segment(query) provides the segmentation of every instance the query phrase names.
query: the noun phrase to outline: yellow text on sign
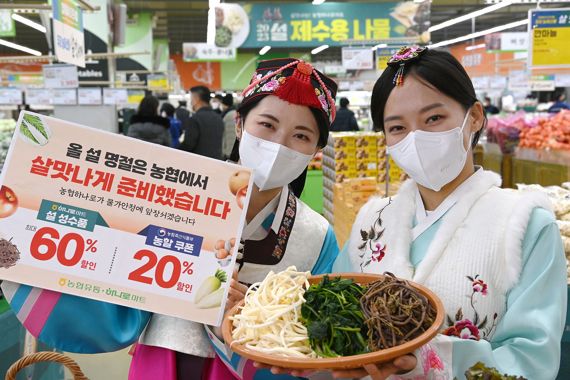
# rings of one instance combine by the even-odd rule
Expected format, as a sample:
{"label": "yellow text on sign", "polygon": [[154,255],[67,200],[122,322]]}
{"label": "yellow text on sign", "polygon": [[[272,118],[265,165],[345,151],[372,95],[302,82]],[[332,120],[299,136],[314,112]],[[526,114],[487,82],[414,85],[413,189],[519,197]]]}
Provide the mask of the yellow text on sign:
{"label": "yellow text on sign", "polygon": [[568,49],[568,41],[570,41],[570,27],[564,28],[545,28],[535,29],[532,33],[533,42],[532,61],[532,66],[545,66],[570,65],[570,49]]}
{"label": "yellow text on sign", "polygon": [[329,39],[336,42],[343,41],[347,39],[362,40],[376,40],[390,38],[390,19],[366,19],[363,23],[359,20],[355,20],[351,23],[343,19],[334,19],[328,23],[322,19],[317,22],[310,20],[292,20],[290,23],[292,31],[290,41],[299,41],[308,42],[315,41],[322,42]]}

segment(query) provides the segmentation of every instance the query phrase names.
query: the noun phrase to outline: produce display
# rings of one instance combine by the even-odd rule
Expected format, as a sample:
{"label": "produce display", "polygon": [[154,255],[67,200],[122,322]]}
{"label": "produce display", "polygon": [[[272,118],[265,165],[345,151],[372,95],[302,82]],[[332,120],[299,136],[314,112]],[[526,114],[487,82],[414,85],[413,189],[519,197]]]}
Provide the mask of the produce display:
{"label": "produce display", "polygon": [[264,355],[311,360],[349,357],[362,354],[371,355],[409,343],[424,344],[421,340],[410,342],[417,338],[431,339],[443,322],[443,308],[434,296],[430,298],[415,286],[388,273],[382,276],[372,275],[360,285],[357,274],[318,277],[314,278],[307,272],[298,272],[294,266],[280,273],[270,272],[262,282],[254,284],[247,291],[243,302],[225,324],[224,336],[232,348],[237,349],[241,346]]}
{"label": "produce display", "polygon": [[486,131],[488,142],[499,144],[503,153],[513,153],[516,147],[536,149],[570,150],[570,110],[563,110],[555,115],[545,114],[528,114],[522,111],[505,117],[495,116],[489,119]]}
{"label": "produce display", "polygon": [[529,148],[541,149],[570,150],[570,110],[563,110],[551,117],[540,118],[536,126],[531,126],[523,127],[520,134],[520,141],[519,146]]}

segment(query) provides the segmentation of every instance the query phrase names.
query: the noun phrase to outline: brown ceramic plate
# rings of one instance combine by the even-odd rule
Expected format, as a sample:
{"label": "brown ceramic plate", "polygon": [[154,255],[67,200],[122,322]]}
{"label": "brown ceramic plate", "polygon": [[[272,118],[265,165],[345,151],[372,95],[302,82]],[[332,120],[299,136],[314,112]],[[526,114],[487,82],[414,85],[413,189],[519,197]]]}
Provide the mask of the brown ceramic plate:
{"label": "brown ceramic plate", "polygon": [[[223,321],[222,329],[225,342],[232,347],[232,350],[241,356],[268,365],[294,369],[348,369],[361,367],[366,364],[386,362],[398,357],[412,352],[427,343],[436,336],[444,321],[445,313],[443,303],[434,293],[424,286],[411,282],[411,285],[425,295],[436,310],[436,316],[434,324],[420,336],[402,345],[370,353],[343,357],[329,358],[303,359],[264,354],[239,344],[232,344],[232,321],[228,318],[238,312],[238,308],[243,305],[243,301],[230,310]],[[381,279],[383,275],[357,273],[341,273],[329,275],[334,277],[350,278],[362,285]],[[320,282],[323,276],[310,276],[309,283],[315,283]]]}

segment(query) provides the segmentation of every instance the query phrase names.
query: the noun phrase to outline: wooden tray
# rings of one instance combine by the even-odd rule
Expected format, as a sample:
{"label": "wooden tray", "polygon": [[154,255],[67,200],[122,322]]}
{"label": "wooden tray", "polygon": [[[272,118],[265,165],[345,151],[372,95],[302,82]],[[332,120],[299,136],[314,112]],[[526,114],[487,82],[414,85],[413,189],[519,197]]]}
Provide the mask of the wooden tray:
{"label": "wooden tray", "polygon": [[[436,336],[444,321],[445,313],[443,303],[430,289],[410,281],[409,283],[421,293],[426,296],[436,311],[436,317],[432,326],[420,336],[402,345],[370,353],[343,357],[329,358],[303,359],[264,354],[239,344],[232,344],[232,321],[228,318],[238,312],[238,308],[244,304],[243,300],[227,313],[222,326],[223,336],[226,344],[230,345],[233,351],[241,356],[257,362],[279,367],[293,369],[303,369],[307,370],[314,369],[346,369],[359,368],[366,364],[386,362],[412,352],[427,343]],[[381,279],[383,275],[357,273],[341,273],[328,275],[332,278],[338,277],[349,278],[362,285]],[[321,282],[323,275],[309,277],[310,284]]]}

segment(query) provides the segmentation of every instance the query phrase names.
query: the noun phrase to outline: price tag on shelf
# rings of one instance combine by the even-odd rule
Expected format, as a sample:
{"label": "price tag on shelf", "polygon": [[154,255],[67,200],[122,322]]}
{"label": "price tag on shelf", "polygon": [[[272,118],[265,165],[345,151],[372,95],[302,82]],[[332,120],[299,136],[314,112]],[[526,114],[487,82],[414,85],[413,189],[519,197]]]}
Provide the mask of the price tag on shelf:
{"label": "price tag on shelf", "polygon": [[[245,168],[36,114],[25,112],[20,116],[13,141],[4,167],[0,197],[0,278],[52,290],[215,325],[221,323],[229,281],[219,281],[217,293],[205,302],[197,291],[202,283],[213,277],[220,279],[231,277],[235,260],[235,242],[240,240],[251,184],[251,172]],[[221,243],[232,248],[222,254],[214,248]]]}

